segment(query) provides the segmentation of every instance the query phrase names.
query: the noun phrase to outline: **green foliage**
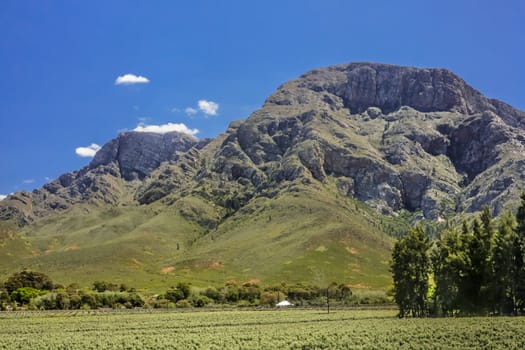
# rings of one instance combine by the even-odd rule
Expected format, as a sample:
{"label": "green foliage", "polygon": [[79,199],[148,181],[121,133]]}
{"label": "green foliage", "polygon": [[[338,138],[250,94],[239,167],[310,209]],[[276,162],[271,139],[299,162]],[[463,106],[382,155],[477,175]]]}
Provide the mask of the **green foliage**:
{"label": "green foliage", "polygon": [[4,286],[8,293],[11,293],[17,289],[25,287],[30,287],[39,290],[48,290],[48,291],[53,289],[53,283],[49,276],[39,272],[25,270],[14,274],[8,278],[6,282],[4,282]]}
{"label": "green foliage", "polygon": [[490,299],[493,304],[493,312],[499,314],[510,314],[514,312],[516,293],[514,282],[516,272],[516,268],[514,252],[514,246],[518,238],[515,228],[516,222],[510,212],[504,212],[500,219],[498,230],[494,237],[494,245],[492,251],[492,265],[490,289]]}
{"label": "green foliage", "polygon": [[517,211],[516,218],[517,225],[515,230],[516,234],[512,242],[512,269],[513,273],[512,280],[512,295],[515,311],[524,314],[525,312],[525,192],[521,196],[521,203]]}
{"label": "green foliage", "polygon": [[37,309],[50,310],[70,310],[87,309],[110,308],[125,308],[129,309],[144,306],[144,301],[141,296],[136,293],[130,292],[118,292],[106,291],[102,292],[84,291],[79,291],[70,293],[66,292],[51,292],[35,299],[33,303]]}
{"label": "green foliage", "polygon": [[35,298],[48,292],[44,291],[30,287],[22,287],[15,290],[11,293],[11,300],[21,304],[28,304]]}
{"label": "green foliage", "polygon": [[328,314],[319,310],[266,310],[175,312],[105,312],[81,311],[53,313],[11,313],[0,318],[0,349],[31,349],[35,350],[58,349],[127,349],[131,350],[206,349],[489,349],[522,349],[525,336],[525,318],[493,317],[426,319],[396,319],[394,310],[337,310]]}
{"label": "green foliage", "polygon": [[[426,306],[433,315],[455,315],[490,314],[503,315],[524,313],[525,303],[525,246],[524,242],[525,224],[525,193],[515,219],[510,212],[503,213],[496,226],[489,208],[484,207],[479,217],[474,219],[470,228],[464,221],[460,233],[452,229],[445,230],[433,246],[430,255],[431,264],[435,289],[430,293],[431,303]],[[404,315],[408,305],[415,299],[422,300],[428,295],[423,288],[418,291],[409,283],[416,280],[411,261],[407,241],[414,240],[414,229],[407,236],[396,243],[393,254],[392,270],[394,275],[395,298],[400,310],[400,316]],[[412,249],[412,255],[416,256],[417,249]],[[425,250],[421,245],[419,252]]]}
{"label": "green foliage", "polygon": [[103,281],[95,281],[93,284],[93,290],[98,291],[96,292],[115,291],[125,291],[125,287],[123,290],[124,285],[120,286],[116,284]]}
{"label": "green foliage", "polygon": [[192,297],[191,302],[194,307],[203,307],[209,304],[213,303],[213,300],[204,295],[196,295]]}
{"label": "green foliage", "polygon": [[430,271],[430,263],[428,253],[430,246],[430,242],[420,226],[410,230],[407,236],[396,242],[392,255],[392,263],[391,268],[393,276],[394,288],[394,298],[399,307],[399,316],[402,317],[409,314],[415,317],[420,317],[426,315],[426,308],[428,285],[428,278]]}
{"label": "green foliage", "polygon": [[179,300],[176,304],[176,307],[179,308],[189,308],[193,305],[186,299],[181,299],[183,300]]}
{"label": "green foliage", "polygon": [[431,260],[435,286],[433,297],[432,313],[437,314],[447,315],[452,313],[459,308],[460,298],[460,290],[462,287],[463,272],[467,263],[467,258],[463,251],[463,243],[462,238],[457,231],[450,229],[442,232],[441,239],[436,242],[431,251]]}
{"label": "green foliage", "polygon": [[189,284],[188,283],[180,282],[179,282],[176,287],[177,290],[181,291],[183,298],[184,299],[188,299],[191,294],[191,288]]}
{"label": "green foliage", "polygon": [[[75,208],[39,221],[20,232],[20,237],[9,241],[0,250],[1,278],[5,280],[23,264],[34,269],[45,268],[46,273],[67,285],[75,282],[84,287],[92,285],[94,280],[111,282],[119,286],[124,283],[155,294],[164,293],[173,279],[200,287],[223,284],[230,279],[241,281],[259,280],[261,284],[268,285],[281,282],[315,284],[324,286],[334,280],[354,285],[360,284],[370,289],[384,289],[391,283],[388,271],[388,263],[392,241],[381,229],[381,216],[362,203],[336,194],[335,186],[330,183],[316,187],[291,182],[279,187],[268,187],[268,196],[254,197],[226,217],[227,211],[215,202],[215,195],[190,192],[186,197],[168,196],[165,202],[160,201],[141,206],[129,205],[124,206]],[[217,196],[243,195],[237,188],[225,188]],[[172,271],[164,274],[162,269],[169,266],[177,267]],[[209,193],[218,190],[205,183]],[[327,247],[324,251],[315,250],[321,246]]]}
{"label": "green foliage", "polygon": [[180,300],[185,299],[182,291],[177,289],[171,289],[165,292],[165,299],[166,299],[174,303],[175,303]]}
{"label": "green foliage", "polygon": [[165,292],[164,298],[174,303],[176,303],[181,300],[190,298],[191,293],[191,289],[190,285],[186,283],[181,282],[177,284],[176,288],[173,288]]}

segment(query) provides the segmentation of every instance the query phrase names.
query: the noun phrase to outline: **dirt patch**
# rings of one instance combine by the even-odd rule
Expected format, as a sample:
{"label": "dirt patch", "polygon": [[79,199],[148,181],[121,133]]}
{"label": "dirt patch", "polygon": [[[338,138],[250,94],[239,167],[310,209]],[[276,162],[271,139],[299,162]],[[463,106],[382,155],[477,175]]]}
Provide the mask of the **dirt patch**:
{"label": "dirt patch", "polygon": [[219,268],[223,267],[223,265],[222,261],[212,261],[210,265],[209,266],[209,267],[214,268]]}
{"label": "dirt patch", "polygon": [[175,267],[173,266],[166,266],[161,269],[161,273],[166,274],[170,273],[170,272],[174,271]]}
{"label": "dirt patch", "polygon": [[359,253],[355,248],[351,247],[346,247],[346,249],[349,253],[354,255],[358,255]]}
{"label": "dirt patch", "polygon": [[79,245],[78,244],[75,244],[71,245],[67,247],[64,248],[65,251],[72,251],[77,250],[79,249]]}
{"label": "dirt patch", "polygon": [[352,288],[359,289],[369,289],[369,287],[360,283],[353,285],[348,285]]}
{"label": "dirt patch", "polygon": [[139,269],[142,268],[142,263],[136,259],[135,258],[131,259],[132,261],[132,265],[135,269]]}
{"label": "dirt patch", "polygon": [[324,245],[321,245],[315,249],[315,251],[320,252],[324,252],[328,250]]}
{"label": "dirt patch", "polygon": [[260,279],[254,278],[253,278],[249,280],[243,283],[243,284],[247,284],[248,283],[252,285],[259,285],[260,283]]}
{"label": "dirt patch", "polygon": [[194,269],[210,269],[208,268],[215,269],[219,269],[224,267],[224,265],[222,261],[218,261],[212,260],[210,261],[203,261],[194,263],[193,266]]}

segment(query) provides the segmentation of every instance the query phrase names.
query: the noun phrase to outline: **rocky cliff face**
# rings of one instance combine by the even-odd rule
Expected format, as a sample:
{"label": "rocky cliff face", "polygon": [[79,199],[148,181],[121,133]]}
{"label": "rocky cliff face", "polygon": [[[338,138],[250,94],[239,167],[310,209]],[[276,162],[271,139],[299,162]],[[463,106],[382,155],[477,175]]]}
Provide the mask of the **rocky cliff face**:
{"label": "rocky cliff face", "polygon": [[199,142],[191,137],[175,133],[166,134],[126,133],[106,144],[87,167],[71,174],[66,174],[33,193],[17,193],[0,205],[0,218],[16,217],[22,222],[87,201],[98,203],[118,203],[124,199],[144,204],[170,197],[172,201],[191,193],[203,196],[222,206],[238,207],[259,196],[272,197],[295,183],[336,189],[341,195],[354,197],[387,214],[394,214],[400,210],[421,211],[425,217],[431,218],[463,211],[473,212],[488,204],[497,212],[514,205],[525,186],[525,113],[499,101],[486,98],[450,71],[443,69],[424,69],[367,63],[353,63],[314,70],[281,86],[268,98],[263,106],[246,120],[232,123],[227,131],[215,139]]}
{"label": "rocky cliff face", "polygon": [[119,167],[120,173],[123,178],[128,181],[138,179],[142,180],[154,170],[159,167],[162,162],[176,161],[181,153],[185,152],[197,144],[197,140],[193,137],[184,134],[173,132],[162,134],[138,132],[127,132],[121,134],[115,139],[105,144],[102,148],[95,156],[89,165],[89,169],[94,169],[102,165],[115,164]]}
{"label": "rocky cliff face", "polygon": [[18,224],[23,225],[31,222],[37,218],[46,216],[53,212],[65,210],[76,204],[108,205],[114,205],[133,197],[133,192],[149,174],[165,162],[175,162],[178,158],[192,147],[202,147],[208,140],[199,141],[193,137],[175,132],[162,134],[139,132],[125,132],[107,143],[102,148],[96,155],[89,165],[78,171],[67,173],[31,193],[26,191],[10,195],[0,207],[0,219],[8,219],[13,218]]}
{"label": "rocky cliff face", "polygon": [[424,69],[365,63],[355,63],[314,70],[293,81],[284,84],[268,98],[264,106],[230,134],[216,154],[215,169],[232,181],[241,179],[256,188],[266,183],[299,180],[314,183],[335,184],[344,195],[355,197],[388,214],[392,214],[402,209],[413,211],[421,210],[428,219],[455,212],[480,210],[481,206],[488,204],[497,212],[514,205],[520,192],[524,190],[525,177],[522,169],[525,157],[524,128],[525,114],[499,101],[486,98],[448,70],[440,69]]}

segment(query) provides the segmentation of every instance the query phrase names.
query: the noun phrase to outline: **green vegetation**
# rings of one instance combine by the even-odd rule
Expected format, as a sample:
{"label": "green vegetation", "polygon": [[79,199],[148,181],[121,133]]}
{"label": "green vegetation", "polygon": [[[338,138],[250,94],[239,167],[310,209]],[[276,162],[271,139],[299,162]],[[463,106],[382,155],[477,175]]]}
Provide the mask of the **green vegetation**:
{"label": "green vegetation", "polygon": [[[91,289],[83,289],[77,284],[71,284],[66,287],[52,282],[47,276],[42,273],[24,270],[11,276],[0,289],[0,310],[69,310],[109,308],[117,309],[148,308],[188,308],[192,307],[201,308],[209,305],[215,307],[233,306],[246,307],[274,307],[277,302],[287,299],[299,306],[335,306],[371,304],[389,304],[390,300],[384,293],[372,292],[359,292],[354,295],[349,285],[334,282],[324,288],[316,286],[299,284],[291,285],[282,284],[273,286],[261,287],[257,284],[246,282],[242,284],[231,281],[222,287],[192,288],[188,283],[180,282],[162,294],[156,295],[146,295],[137,293],[135,289],[122,284],[120,285],[104,281],[95,281]],[[41,289],[33,288],[35,280],[27,276],[37,276],[39,280],[46,280],[46,286],[53,285],[53,289]]]}
{"label": "green vegetation", "polygon": [[250,282],[265,286],[286,283],[325,286],[335,281],[361,289],[385,291],[392,282],[387,269],[392,238],[382,232],[380,215],[356,200],[338,195],[334,184],[329,183],[319,188],[292,182],[280,189],[267,188],[265,195],[253,199],[236,210],[235,191],[225,190],[224,202],[233,203],[230,212],[206,197],[211,190],[205,183],[181,199],[175,195],[147,205],[127,205],[106,207],[80,206],[48,218],[41,219],[0,242],[0,279],[4,280],[24,266],[31,270],[42,271],[65,285],[77,282],[83,288],[90,288],[93,281],[109,281],[117,285],[129,285],[146,294],[164,293],[168,287],[179,282],[191,283],[193,287],[223,286],[230,280],[240,284]]}
{"label": "green vegetation", "polygon": [[[403,317],[409,313],[415,316],[423,316],[428,314],[448,316],[453,315],[473,315],[477,314],[508,315],[525,314],[525,193],[515,218],[508,211],[499,218],[497,228],[489,208],[485,206],[479,217],[474,219],[470,226],[464,221],[461,232],[452,228],[442,231],[441,238],[431,244],[420,227],[410,230],[408,235],[398,241],[394,247],[391,266],[394,282],[394,298],[400,309],[399,317]],[[431,278],[434,285],[430,293],[428,286]]]}
{"label": "green vegetation", "polygon": [[82,289],[76,284],[71,284],[67,287],[53,283],[47,275],[39,272],[24,270],[9,277],[0,288],[0,311],[20,309],[25,310],[68,310],[110,308],[134,308],[144,306],[144,299],[132,288],[128,288],[124,285],[118,285],[101,281],[94,281],[92,290]]}
{"label": "green vegetation", "polygon": [[416,227],[415,229],[411,229],[406,237],[400,240],[395,244],[392,256],[392,268],[394,284],[395,300],[399,307],[400,312],[398,316],[403,317],[407,314],[411,314],[415,317],[419,317],[426,314],[426,298],[428,290],[428,277],[430,270],[430,262],[426,253],[430,247],[429,240],[420,227]]}
{"label": "green vegetation", "polygon": [[397,319],[394,310],[336,310],[328,314],[321,310],[290,310],[251,311],[158,312],[160,311],[103,313],[76,311],[49,313],[0,313],[0,349],[118,349],[279,349],[521,349],[525,333],[525,319],[504,317],[492,318],[420,318]]}

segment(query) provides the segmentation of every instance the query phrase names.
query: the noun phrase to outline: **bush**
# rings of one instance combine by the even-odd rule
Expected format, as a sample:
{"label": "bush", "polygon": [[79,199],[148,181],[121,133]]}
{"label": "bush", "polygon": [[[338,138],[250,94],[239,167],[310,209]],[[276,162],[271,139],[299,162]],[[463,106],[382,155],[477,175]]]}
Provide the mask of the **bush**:
{"label": "bush", "polygon": [[183,296],[184,296],[183,299],[188,299],[191,293],[191,288],[189,284],[180,282],[180,283],[177,284],[176,289],[182,292]]}
{"label": "bush", "polygon": [[272,291],[266,291],[261,293],[261,295],[260,304],[264,306],[271,306],[271,307],[275,306],[278,302],[278,292]]}
{"label": "bush", "polygon": [[238,301],[239,299],[239,291],[237,287],[232,285],[228,285],[230,286],[225,287],[225,300],[228,302],[234,303]]}
{"label": "bush", "polygon": [[194,296],[192,299],[192,303],[194,307],[203,307],[213,302],[213,300],[204,295],[200,295],[198,296]]}
{"label": "bush", "polygon": [[190,308],[192,306],[190,302],[186,299],[182,299],[184,300],[180,300],[176,303],[176,307],[179,308]]}
{"label": "bush", "polygon": [[184,292],[178,289],[172,289],[165,292],[164,298],[170,301],[175,303],[179,301],[180,300],[185,299]]}
{"label": "bush", "polygon": [[41,290],[46,290],[51,291],[53,288],[53,283],[49,277],[43,273],[24,270],[9,277],[7,281],[3,284],[5,288],[9,294],[13,293],[17,289],[25,287],[30,287],[34,289]]}
{"label": "bush", "polygon": [[11,293],[11,300],[23,304],[28,304],[32,301],[31,300],[39,296],[48,293],[31,287],[23,287],[17,289]]}
{"label": "bush", "polygon": [[211,299],[216,303],[218,303],[222,302],[224,298],[223,297],[219,291],[215,288],[213,287],[209,287],[201,294]]}
{"label": "bush", "polygon": [[116,284],[103,281],[95,281],[93,284],[93,290],[94,290],[98,292],[113,291],[113,292],[120,291],[122,287]]}

